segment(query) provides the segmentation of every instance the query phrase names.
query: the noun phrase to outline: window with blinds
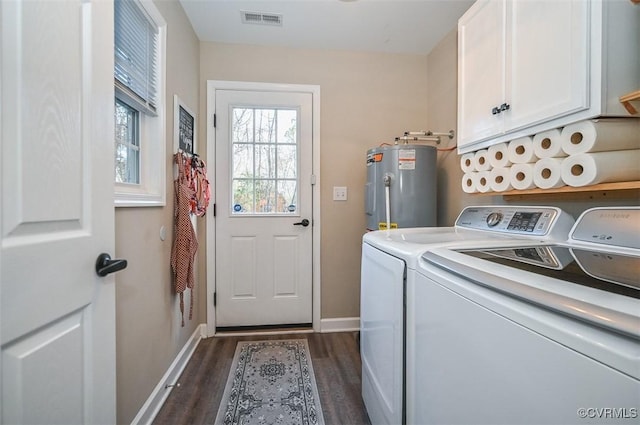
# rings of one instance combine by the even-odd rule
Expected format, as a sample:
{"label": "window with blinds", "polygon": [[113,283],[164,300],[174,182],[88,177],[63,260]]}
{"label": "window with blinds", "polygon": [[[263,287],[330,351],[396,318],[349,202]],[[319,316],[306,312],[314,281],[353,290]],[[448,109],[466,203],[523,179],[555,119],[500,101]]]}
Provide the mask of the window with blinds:
{"label": "window with blinds", "polygon": [[124,101],[142,112],[153,116],[157,115],[157,81],[158,27],[136,0],[115,0],[115,66],[114,73],[117,96]]}
{"label": "window with blinds", "polygon": [[115,96],[114,102],[115,124],[115,154],[114,201],[116,207],[165,206],[166,194],[166,133],[165,129],[166,115],[166,69],[167,23],[152,0],[114,0],[114,74]]}

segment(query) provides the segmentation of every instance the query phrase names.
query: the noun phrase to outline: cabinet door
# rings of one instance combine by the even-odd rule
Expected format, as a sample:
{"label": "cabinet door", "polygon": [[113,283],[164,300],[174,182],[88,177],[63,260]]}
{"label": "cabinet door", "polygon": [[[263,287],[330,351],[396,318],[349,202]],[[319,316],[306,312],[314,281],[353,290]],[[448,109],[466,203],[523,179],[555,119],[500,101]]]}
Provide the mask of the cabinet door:
{"label": "cabinet door", "polygon": [[503,129],[503,114],[492,114],[492,109],[504,103],[505,95],[504,75],[505,63],[505,0],[497,1],[489,1],[481,0],[474,4],[458,22],[458,133],[458,145],[463,146],[501,134]]}
{"label": "cabinet door", "polygon": [[511,1],[508,23],[506,45],[506,73],[507,95],[506,101],[511,107],[504,115],[506,132],[533,125],[543,121],[548,121],[589,107],[588,62],[588,30],[589,2],[581,0],[549,1],[535,0],[537,1]]}

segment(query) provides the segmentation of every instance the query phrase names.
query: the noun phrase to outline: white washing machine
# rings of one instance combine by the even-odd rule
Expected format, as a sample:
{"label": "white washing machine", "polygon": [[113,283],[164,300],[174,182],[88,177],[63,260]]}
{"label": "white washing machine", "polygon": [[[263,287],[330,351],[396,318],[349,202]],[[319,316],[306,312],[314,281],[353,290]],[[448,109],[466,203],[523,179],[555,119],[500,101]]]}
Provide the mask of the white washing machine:
{"label": "white washing machine", "polygon": [[411,318],[407,325],[407,424],[543,424],[638,423],[640,416],[640,207],[591,209],[580,216],[567,240],[558,243],[501,247],[481,242],[472,247],[437,248],[425,253],[419,261],[415,279],[409,285],[407,310]]}
{"label": "white washing machine", "polygon": [[[361,331],[360,340],[362,364],[362,396],[372,424],[406,424],[405,358],[406,348],[405,324],[411,318],[406,311],[406,304],[413,301],[406,291],[414,282],[418,259],[425,251],[439,247],[462,247],[472,244],[499,246],[516,246],[524,240],[530,243],[541,244],[560,238],[564,241],[574,221],[572,217],[556,207],[475,206],[465,208],[458,217],[453,227],[418,228],[377,231],[364,234],[363,241],[361,271]],[[538,218],[535,226],[529,225],[531,216]]]}

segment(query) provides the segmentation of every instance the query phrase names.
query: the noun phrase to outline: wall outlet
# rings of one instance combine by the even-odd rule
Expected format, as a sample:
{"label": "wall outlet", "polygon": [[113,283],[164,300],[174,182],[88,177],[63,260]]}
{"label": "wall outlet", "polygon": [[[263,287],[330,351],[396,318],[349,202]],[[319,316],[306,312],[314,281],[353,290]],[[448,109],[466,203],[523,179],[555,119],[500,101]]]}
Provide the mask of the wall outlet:
{"label": "wall outlet", "polygon": [[333,200],[336,201],[346,201],[347,199],[347,187],[340,187],[334,186],[333,189]]}

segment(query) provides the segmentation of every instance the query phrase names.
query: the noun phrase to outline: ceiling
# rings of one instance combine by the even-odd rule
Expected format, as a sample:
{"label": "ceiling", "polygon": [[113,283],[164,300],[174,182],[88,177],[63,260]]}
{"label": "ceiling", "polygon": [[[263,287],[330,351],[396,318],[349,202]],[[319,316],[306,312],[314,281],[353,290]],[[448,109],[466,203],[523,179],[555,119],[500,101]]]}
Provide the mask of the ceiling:
{"label": "ceiling", "polygon": [[[474,0],[255,0],[251,1],[237,0],[179,0],[183,7],[199,39],[205,41],[291,47],[416,54],[427,54],[450,31],[456,27],[458,18],[470,7]],[[255,12],[272,15],[277,14],[282,16],[282,25],[242,24],[241,11]]]}

